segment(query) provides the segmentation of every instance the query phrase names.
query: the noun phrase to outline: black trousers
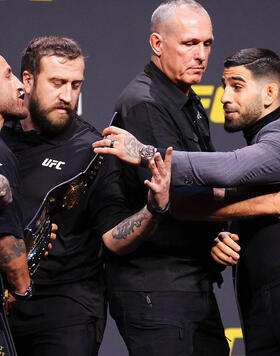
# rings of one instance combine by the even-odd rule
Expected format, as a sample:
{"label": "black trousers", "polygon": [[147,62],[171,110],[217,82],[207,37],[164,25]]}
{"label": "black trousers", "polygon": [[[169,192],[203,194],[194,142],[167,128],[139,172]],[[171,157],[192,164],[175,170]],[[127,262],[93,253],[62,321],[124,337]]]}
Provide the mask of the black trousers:
{"label": "black trousers", "polygon": [[224,333],[224,329],[221,320],[215,297],[212,292],[120,292],[109,295],[109,301],[110,311],[128,348],[130,356],[227,356],[229,353],[229,348]]}
{"label": "black trousers", "polygon": [[14,338],[18,355],[19,356],[71,356],[75,355],[80,356],[97,356],[100,345],[100,341],[97,336],[96,323],[86,323],[78,325],[67,326],[58,328],[54,328],[37,334],[35,333],[22,336],[18,336]]}
{"label": "black trousers", "polygon": [[280,356],[280,280],[274,282],[266,284],[263,287],[252,293],[252,297],[248,306],[244,314],[244,323],[246,336],[245,338],[246,356]]}

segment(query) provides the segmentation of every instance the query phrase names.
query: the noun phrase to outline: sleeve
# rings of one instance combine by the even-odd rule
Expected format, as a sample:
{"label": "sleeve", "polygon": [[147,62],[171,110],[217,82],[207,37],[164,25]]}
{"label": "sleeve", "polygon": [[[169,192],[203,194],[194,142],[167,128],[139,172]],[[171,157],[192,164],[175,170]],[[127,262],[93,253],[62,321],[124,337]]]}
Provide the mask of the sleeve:
{"label": "sleeve", "polygon": [[260,137],[259,141],[253,145],[230,152],[173,152],[172,163],[172,185],[179,186],[193,184],[210,186],[211,187],[226,187],[246,185],[258,185],[270,183],[280,183],[280,130],[275,129],[273,130],[265,130]]}
{"label": "sleeve", "polygon": [[7,236],[12,235],[18,238],[24,238],[23,232],[22,217],[19,201],[19,185],[18,170],[16,161],[11,152],[10,152],[2,148],[1,149],[2,151],[0,157],[0,174],[4,175],[8,180],[10,184],[12,192],[13,198],[13,202],[8,205],[0,210],[0,236]]}
{"label": "sleeve", "polygon": [[100,236],[101,236],[108,231],[124,220],[132,214],[126,203],[125,190],[124,183],[121,176],[122,174],[122,169],[121,162],[116,157],[110,156],[106,156],[104,159],[103,166],[100,171],[100,175],[96,186],[97,190],[94,201],[91,199],[91,208],[93,215],[95,229]]}

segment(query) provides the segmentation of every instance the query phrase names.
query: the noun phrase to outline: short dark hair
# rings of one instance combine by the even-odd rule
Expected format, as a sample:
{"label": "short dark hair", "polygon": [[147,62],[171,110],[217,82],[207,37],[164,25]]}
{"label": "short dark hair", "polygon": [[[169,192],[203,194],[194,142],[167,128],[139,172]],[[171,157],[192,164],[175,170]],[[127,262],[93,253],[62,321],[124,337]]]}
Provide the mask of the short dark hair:
{"label": "short dark hair", "polygon": [[21,75],[26,70],[33,74],[35,78],[40,72],[40,62],[42,57],[46,56],[50,56],[54,55],[60,57],[64,57],[71,60],[75,59],[83,55],[82,51],[79,45],[73,40],[65,37],[59,36],[42,36],[34,39],[30,42],[22,54],[21,65]]}
{"label": "short dark hair", "polygon": [[276,78],[280,83],[280,57],[274,52],[268,49],[256,48],[249,48],[245,49],[242,49],[232,55],[225,60],[224,65],[225,68],[244,65],[255,77],[268,77],[270,76]]}

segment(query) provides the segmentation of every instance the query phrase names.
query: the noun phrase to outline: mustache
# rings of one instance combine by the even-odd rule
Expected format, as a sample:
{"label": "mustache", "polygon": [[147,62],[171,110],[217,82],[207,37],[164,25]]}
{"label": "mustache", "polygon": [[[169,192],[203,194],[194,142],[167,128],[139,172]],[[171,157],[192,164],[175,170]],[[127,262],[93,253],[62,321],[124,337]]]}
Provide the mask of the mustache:
{"label": "mustache", "polygon": [[231,106],[227,105],[229,104],[224,104],[223,106],[223,110],[226,111],[235,111],[235,108]]}
{"label": "mustache", "polygon": [[73,108],[68,104],[62,103],[58,103],[49,108],[48,109],[47,111],[50,112],[56,109],[63,109],[67,111],[69,113],[75,112],[75,108]]}

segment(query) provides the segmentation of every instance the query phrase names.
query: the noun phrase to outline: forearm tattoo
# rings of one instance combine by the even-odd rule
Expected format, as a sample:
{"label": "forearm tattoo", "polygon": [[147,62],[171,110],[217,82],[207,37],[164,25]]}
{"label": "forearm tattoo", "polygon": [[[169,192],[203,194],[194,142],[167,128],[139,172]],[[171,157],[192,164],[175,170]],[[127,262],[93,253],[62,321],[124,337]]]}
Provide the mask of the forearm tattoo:
{"label": "forearm tattoo", "polygon": [[[116,231],[113,230],[112,235],[114,239],[119,240],[123,240],[127,238],[130,234],[135,232],[135,229],[140,228],[141,228],[143,221],[148,218],[148,214],[143,210],[141,210],[141,211],[126,219],[122,222],[116,227]],[[145,229],[139,236],[149,236],[155,229],[158,225],[158,220],[152,217],[148,224],[148,225]]]}
{"label": "forearm tattoo", "polygon": [[7,204],[11,202],[12,200],[12,194],[9,183],[6,177],[2,175],[0,175],[0,201],[1,199],[3,204]]}
{"label": "forearm tattoo", "polygon": [[125,134],[124,140],[125,150],[126,153],[128,157],[133,158],[139,158],[139,151],[143,146],[136,138],[129,134]]}
{"label": "forearm tattoo", "polygon": [[11,263],[13,260],[19,257],[24,253],[26,252],[24,240],[18,239],[12,236],[8,236],[4,238],[6,242],[2,242],[0,238],[0,266]]}

